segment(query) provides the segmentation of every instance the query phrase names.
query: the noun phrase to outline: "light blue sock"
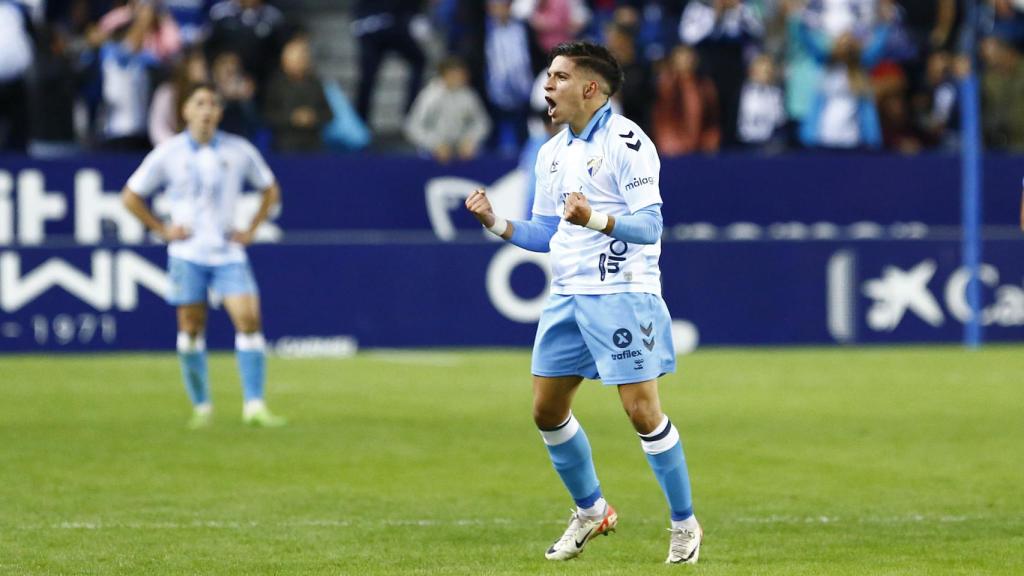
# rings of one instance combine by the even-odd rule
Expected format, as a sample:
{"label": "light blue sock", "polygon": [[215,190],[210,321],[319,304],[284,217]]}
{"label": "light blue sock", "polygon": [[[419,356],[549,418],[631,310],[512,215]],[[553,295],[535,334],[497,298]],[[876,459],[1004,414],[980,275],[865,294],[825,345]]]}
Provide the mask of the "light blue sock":
{"label": "light blue sock", "polygon": [[248,334],[236,333],[236,355],[245,403],[254,400],[262,400],[264,396],[265,370],[265,342],[262,334],[257,332]]}
{"label": "light blue sock", "polygon": [[555,429],[540,431],[554,466],[566,487],[579,508],[591,508],[602,495],[592,458],[591,449],[586,434],[574,416],[570,414],[569,418]]}
{"label": "light blue sock", "polygon": [[640,436],[643,449],[647,456],[648,461],[667,499],[673,521],[685,520],[693,515],[693,508],[691,490],[685,458],[678,432],[666,415],[659,426],[649,434]]}
{"label": "light blue sock", "polygon": [[187,393],[193,406],[209,403],[208,371],[204,336],[200,334],[193,338],[185,332],[178,332],[177,347],[183,379]]}

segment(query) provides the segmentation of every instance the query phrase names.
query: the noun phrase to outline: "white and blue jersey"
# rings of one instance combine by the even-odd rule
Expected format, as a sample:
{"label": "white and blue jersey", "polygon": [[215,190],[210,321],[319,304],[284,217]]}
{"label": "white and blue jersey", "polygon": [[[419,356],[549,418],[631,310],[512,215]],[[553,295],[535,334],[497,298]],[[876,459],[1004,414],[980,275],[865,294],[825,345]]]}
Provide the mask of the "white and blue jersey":
{"label": "white and blue jersey", "polygon": [[216,266],[247,261],[244,249],[240,244],[230,241],[237,203],[247,182],[258,190],[264,190],[275,182],[274,175],[255,147],[243,138],[218,131],[207,145],[199,145],[186,130],[152,150],[127,182],[127,188],[142,196],[148,196],[163,188],[170,203],[171,224],[185,226],[190,232],[189,238],[171,242],[168,249],[169,257],[207,266]]}
{"label": "white and blue jersey", "polygon": [[[612,112],[609,102],[598,110],[584,130],[577,136],[568,127],[546,143],[540,150],[535,168],[536,184],[533,213],[541,217],[563,216],[567,194],[578,191],[584,195],[593,210],[617,217],[633,214],[642,209],[662,204],[659,183],[660,161],[653,143],[633,121]],[[661,251],[660,238],[651,244],[630,243],[569,222],[562,219],[550,241],[552,277],[551,292],[555,294],[589,294],[640,293],[661,294],[659,259]]]}
{"label": "white and blue jersey", "polygon": [[[675,370],[675,354],[671,333],[671,316],[661,296],[659,260],[661,251],[661,226],[660,161],[653,143],[633,121],[612,112],[609,104],[602,106],[579,135],[566,128],[541,148],[536,165],[536,191],[531,222],[513,222],[512,242],[529,250],[550,250],[552,274],[551,295],[541,316],[534,344],[531,372],[543,377],[578,376],[601,379],[604,384],[619,385],[647,381]],[[585,196],[592,209],[617,217],[610,236],[562,219],[568,194],[579,191]]]}

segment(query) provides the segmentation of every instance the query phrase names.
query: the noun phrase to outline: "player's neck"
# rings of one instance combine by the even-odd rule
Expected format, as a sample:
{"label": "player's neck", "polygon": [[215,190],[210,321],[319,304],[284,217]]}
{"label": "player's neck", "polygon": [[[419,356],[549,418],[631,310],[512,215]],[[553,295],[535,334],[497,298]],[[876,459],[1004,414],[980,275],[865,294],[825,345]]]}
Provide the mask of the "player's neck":
{"label": "player's neck", "polygon": [[189,129],[190,136],[198,145],[208,145],[215,135],[215,130],[208,131]]}
{"label": "player's neck", "polygon": [[591,101],[585,101],[584,106],[577,118],[569,123],[574,135],[579,135],[583,132],[599,110],[609,101],[607,100],[602,102],[590,104]]}

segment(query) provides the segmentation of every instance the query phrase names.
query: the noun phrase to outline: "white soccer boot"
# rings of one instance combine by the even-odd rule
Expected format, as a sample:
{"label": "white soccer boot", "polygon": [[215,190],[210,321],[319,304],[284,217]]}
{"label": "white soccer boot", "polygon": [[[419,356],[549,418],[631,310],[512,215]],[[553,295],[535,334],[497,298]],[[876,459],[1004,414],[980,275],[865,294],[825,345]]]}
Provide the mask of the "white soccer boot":
{"label": "white soccer boot", "polygon": [[671,536],[669,552],[665,563],[670,564],[695,564],[698,562],[699,552],[703,536],[702,528],[698,524],[697,529],[693,531],[682,528],[675,528],[669,529]]}
{"label": "white soccer boot", "polygon": [[617,514],[613,507],[609,504],[604,515],[596,518],[590,518],[583,516],[577,511],[573,512],[567,528],[563,534],[545,553],[545,557],[550,560],[569,560],[580,555],[587,543],[597,535],[607,535],[615,530],[617,525]]}

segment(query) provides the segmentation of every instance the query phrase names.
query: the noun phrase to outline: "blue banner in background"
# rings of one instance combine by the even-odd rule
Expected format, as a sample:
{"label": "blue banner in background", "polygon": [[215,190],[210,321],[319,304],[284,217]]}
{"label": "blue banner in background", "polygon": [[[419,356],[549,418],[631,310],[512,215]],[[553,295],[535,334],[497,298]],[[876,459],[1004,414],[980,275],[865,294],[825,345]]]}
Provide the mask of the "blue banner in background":
{"label": "blue banner in background", "polygon": [[[666,228],[678,238],[750,237],[749,226],[781,228],[774,237],[799,237],[801,232],[786,225],[818,226],[803,233],[822,240],[844,236],[828,229],[866,223],[887,227],[897,223],[917,223],[927,227],[960,225],[959,164],[956,156],[926,156],[911,158],[892,156],[815,155],[774,157],[734,156],[664,159],[661,178]],[[440,239],[451,240],[461,231],[479,231],[474,220],[460,208],[463,200],[475,187],[487,187],[497,210],[513,219],[527,215],[526,174],[516,169],[513,161],[489,159],[443,166],[417,157],[323,156],[315,157],[272,157],[269,161],[283,187],[283,212],[276,218],[277,231],[301,240],[309,232],[368,230],[409,231],[433,230]],[[141,242],[141,228],[134,229],[129,217],[120,218],[118,194],[141,157],[99,156],[44,162],[0,156],[0,244],[42,244],[55,237],[72,237],[81,244],[103,240],[133,243]],[[1017,226],[1024,159],[1017,157],[988,157],[985,162],[985,226]],[[736,225],[735,234],[716,234],[713,229]],[[259,201],[252,196],[244,209],[254,212]]]}
{"label": "blue banner in background", "polygon": [[[959,244],[954,240],[843,242],[752,241],[665,242],[662,260],[664,294],[676,323],[674,331],[680,346],[751,344],[831,344],[959,341],[967,311],[964,298],[965,274],[959,268]],[[545,294],[547,256],[491,242],[392,242],[375,244],[260,245],[249,250],[263,301],[266,336],[280,349],[311,343],[339,343],[351,336],[363,347],[475,346],[530,346]],[[90,247],[2,249],[0,258],[0,351],[173,350],[175,313],[158,295],[167,291],[165,251],[160,247]],[[985,299],[983,321],[988,341],[1021,340],[1024,334],[1024,240],[991,240],[985,243],[986,263],[982,271]],[[225,313],[212,312],[208,336],[212,348],[231,348],[234,339]]]}

